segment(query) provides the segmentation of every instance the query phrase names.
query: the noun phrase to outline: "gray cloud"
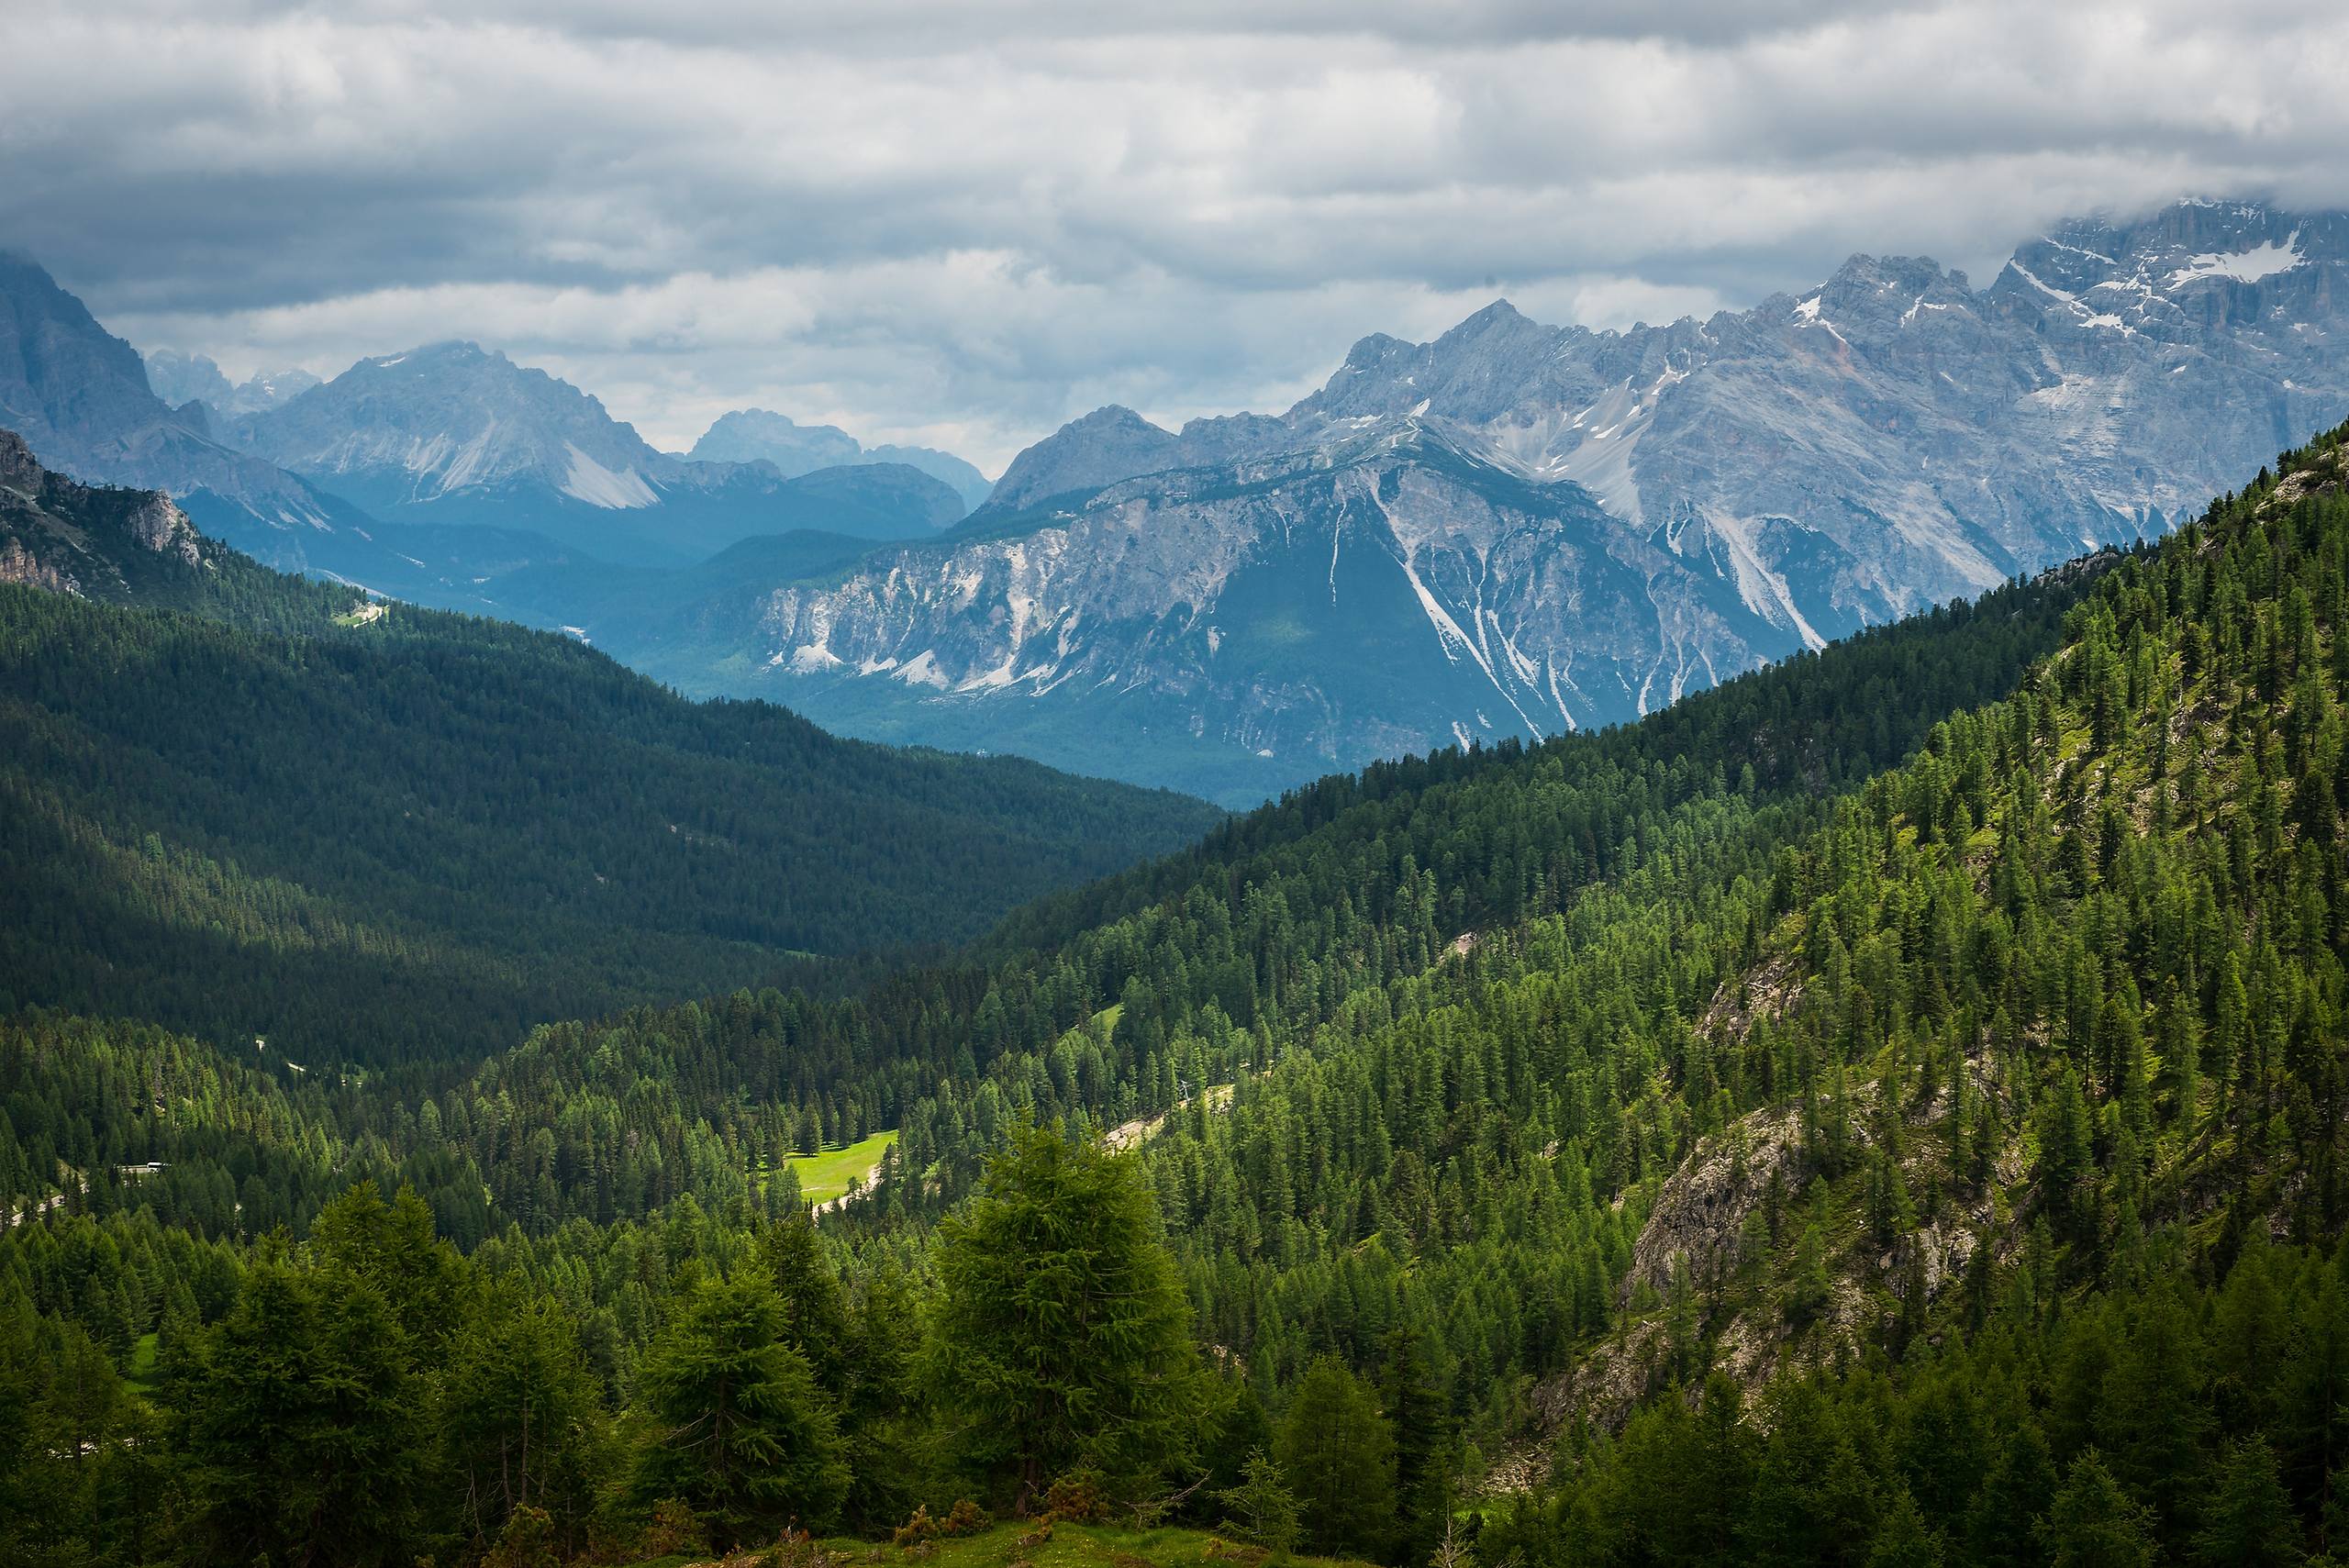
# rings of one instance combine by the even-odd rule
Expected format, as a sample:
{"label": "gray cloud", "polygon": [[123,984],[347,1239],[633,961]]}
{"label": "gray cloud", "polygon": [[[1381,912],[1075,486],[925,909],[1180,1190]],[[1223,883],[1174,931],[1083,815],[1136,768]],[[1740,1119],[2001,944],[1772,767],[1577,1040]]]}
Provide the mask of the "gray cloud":
{"label": "gray cloud", "polygon": [[1058,0],[873,0],[818,6],[718,0],[650,8],[616,0],[278,1],[12,0],[0,26],[0,241],[32,251],[133,342],[207,351],[233,374],[293,363],[329,375],[359,355],[472,335],[578,381],[662,444],[683,445],[718,411],[755,403],[886,438],[952,444],[990,467],[1060,420],[1112,397],[1161,417],[1286,403],[1369,330],[1424,337],[1505,290],[1530,314],[1605,326],[1742,304],[1816,280],[1853,250],[1932,254],[1981,273],[2017,239],[2069,212],[2143,207],[2184,192],[2263,194],[2310,206],[2349,206],[2349,41],[2329,3],[1911,6],[1783,0],[1698,4],[1197,0],[1140,8]]}

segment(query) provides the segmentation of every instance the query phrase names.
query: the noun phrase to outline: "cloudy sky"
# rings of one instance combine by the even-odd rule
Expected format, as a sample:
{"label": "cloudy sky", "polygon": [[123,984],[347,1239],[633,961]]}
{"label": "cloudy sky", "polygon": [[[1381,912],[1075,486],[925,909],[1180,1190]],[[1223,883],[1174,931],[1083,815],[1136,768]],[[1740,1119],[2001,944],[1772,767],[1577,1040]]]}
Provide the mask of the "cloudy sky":
{"label": "cloudy sky", "polygon": [[1113,400],[1163,419],[1288,403],[1373,329],[1426,338],[1501,293],[1534,317],[1610,327],[1739,306],[1818,280],[1852,250],[1931,254],[1986,282],[2014,240],[2070,212],[2142,208],[2185,193],[2349,206],[2349,38],[2336,0],[1848,4],[1839,0],[0,0],[0,245],[28,250],[133,344],[209,352],[234,375],[297,364],[320,373],[437,338],[472,337],[577,382],[661,446],[684,447],[720,411],[747,404],[963,451],[989,471],[1065,418]]}

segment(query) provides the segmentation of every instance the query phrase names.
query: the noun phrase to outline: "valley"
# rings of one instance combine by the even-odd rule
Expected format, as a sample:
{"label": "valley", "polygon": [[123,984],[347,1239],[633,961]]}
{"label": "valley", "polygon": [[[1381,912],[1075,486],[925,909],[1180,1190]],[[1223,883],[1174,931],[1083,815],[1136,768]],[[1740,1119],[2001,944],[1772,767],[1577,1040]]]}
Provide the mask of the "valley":
{"label": "valley", "polygon": [[1705,6],[546,5],[543,0],[17,0],[0,15],[0,1568],[2339,1568],[2349,1562],[2349,42],[2323,6]]}
{"label": "valley", "polygon": [[[210,1551],[318,1539],[317,1500],[363,1495],[320,1444],[367,1421],[367,1473],[413,1478],[335,1514],[338,1552],[432,1539],[687,1555],[773,1537],[785,1513],[882,1535],[969,1498],[1021,1513],[1024,1553],[1121,1507],[1322,1554],[1416,1562],[1473,1535],[1479,1554],[1611,1562],[1642,1540],[1814,1559],[1838,1539],[1998,1562],[2018,1509],[2059,1562],[2074,1530],[2199,1551],[2243,1493],[2282,1531],[2321,1529],[2341,1314],[2341,771],[2349,567],[2349,428],[2290,454],[2182,528],[1695,691],[1639,724],[1374,764],[1214,828],[1189,848],[1027,903],[976,942],[928,960],[540,1025],[467,1063],[377,1037],[374,1065],[251,1052],[28,988],[0,1040],[9,1142],[0,1279],[22,1281],[10,1365],[39,1418],[107,1457],[76,1477],[11,1461],[65,1507],[151,1451],[186,1467],[176,1523],[129,1505],[106,1528],[170,1530]],[[241,1369],[286,1344],[351,1380],[366,1416],[316,1411],[264,1450],[231,1423],[265,1387]],[[749,1357],[783,1473],[671,1444],[734,1354]],[[527,1462],[535,1503],[495,1502],[518,1411],[573,1410]],[[22,587],[2,601],[16,637],[98,607]],[[1039,1418],[1007,1385],[1108,1402],[1112,1423]],[[314,657],[422,614],[395,607],[367,627],[313,629]],[[281,1508],[249,1510],[257,1465],[304,1478]],[[802,1200],[868,1172],[865,1194],[807,1224]],[[104,706],[57,685],[48,704],[103,733]],[[1104,1293],[1109,1319],[1017,1307]],[[573,644],[510,633],[534,658],[595,663]],[[180,969],[232,995],[238,970]]]}

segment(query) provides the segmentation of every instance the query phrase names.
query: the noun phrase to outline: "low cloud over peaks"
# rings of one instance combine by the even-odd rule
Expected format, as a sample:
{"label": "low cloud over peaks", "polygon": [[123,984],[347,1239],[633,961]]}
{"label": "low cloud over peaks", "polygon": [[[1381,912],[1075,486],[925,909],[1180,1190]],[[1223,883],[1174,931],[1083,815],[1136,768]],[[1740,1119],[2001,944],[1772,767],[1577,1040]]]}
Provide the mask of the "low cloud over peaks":
{"label": "low cloud over peaks", "polygon": [[512,0],[473,4],[17,0],[0,14],[0,243],[30,251],[133,342],[209,353],[233,377],[293,363],[329,375],[359,357],[450,336],[478,339],[579,382],[661,445],[684,447],[721,410],[756,404],[885,439],[955,447],[994,472],[1024,443],[1097,402],[1122,401],[1160,417],[1286,403],[1371,330],[1424,338],[1504,291],[1531,316],[1613,326],[1744,303],[1820,278],[1852,250],[1931,254],[1986,276],[2012,243],[2071,211],[2145,206],[2187,191],[2349,206],[2349,43],[2333,6],[1698,5],[1174,5],[1137,18],[1062,0],[993,5],[907,0],[785,11],[743,0],[660,7]]}

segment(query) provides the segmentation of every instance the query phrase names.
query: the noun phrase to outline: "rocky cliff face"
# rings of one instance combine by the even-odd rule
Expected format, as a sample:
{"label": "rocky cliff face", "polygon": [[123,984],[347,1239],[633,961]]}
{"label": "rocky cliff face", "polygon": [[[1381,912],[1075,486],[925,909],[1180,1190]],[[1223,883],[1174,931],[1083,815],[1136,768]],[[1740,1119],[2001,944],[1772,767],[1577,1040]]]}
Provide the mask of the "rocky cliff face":
{"label": "rocky cliff face", "polygon": [[[2095,543],[2155,535],[2286,445],[2349,413],[2349,217],[2299,217],[2254,206],[2183,204],[2137,224],[2074,223],[2023,246],[1987,289],[1923,259],[1854,257],[1819,287],[1739,312],[1620,333],[1542,326],[1498,302],[1429,344],[1365,338],[1323,388],[1282,415],[1205,419],[1168,432],[1119,407],[1085,416],[1019,456],[974,517],[944,544],[878,559],[844,580],[778,587],[763,615],[724,643],[729,675],[698,684],[768,693],[850,728],[893,738],[1024,748],[1060,764],[1217,789],[1228,798],[1396,751],[1620,720],[1786,653],[2063,560]],[[1150,746],[1096,749],[1082,712],[1122,713]],[[1395,563],[1384,592],[1343,579],[1347,548],[1359,544]]]}
{"label": "rocky cliff face", "polygon": [[0,428],[0,581],[120,602],[132,600],[160,575],[213,569],[219,547],[204,540],[184,513],[165,494],[85,486],[44,468],[19,436]]}

